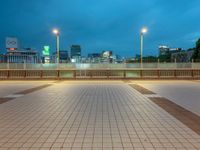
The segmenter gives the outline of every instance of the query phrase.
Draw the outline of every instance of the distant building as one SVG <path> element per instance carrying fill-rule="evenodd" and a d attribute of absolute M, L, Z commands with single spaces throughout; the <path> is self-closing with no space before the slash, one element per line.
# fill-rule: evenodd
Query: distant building
<path fill-rule="evenodd" d="M 69 55 L 68 51 L 60 51 L 60 62 L 63 63 L 68 63 L 69 61 Z"/>
<path fill-rule="evenodd" d="M 89 53 L 87 59 L 89 63 L 98 63 L 102 60 L 101 59 L 102 54 L 100 53 L 91 53 L 90 55 Z"/>
<path fill-rule="evenodd" d="M 2 54 L 0 54 L 0 63 L 7 63 L 7 59 L 6 55 Z"/>
<path fill-rule="evenodd" d="M 68 63 L 69 61 L 69 55 L 68 51 L 64 50 L 60 50 L 59 53 L 59 59 L 60 63 Z M 54 52 L 52 55 L 51 62 L 54 63 L 58 60 L 56 60 L 57 58 L 57 52 Z"/>
<path fill-rule="evenodd" d="M 160 55 L 165 55 L 169 54 L 169 50 L 171 49 L 167 46 L 159 46 L 159 55 L 162 56 Z"/>
<path fill-rule="evenodd" d="M 177 53 L 177 52 L 181 52 L 182 50 L 182 48 L 170 48 L 169 51 L 170 54 Z"/>
<path fill-rule="evenodd" d="M 71 48 L 71 58 L 74 58 L 81 57 L 81 46 L 79 45 L 72 45 Z"/>
<path fill-rule="evenodd" d="M 159 56 L 166 55 L 170 55 L 174 53 L 176 53 L 182 51 L 182 48 L 171 48 L 167 46 L 159 46 Z"/>
<path fill-rule="evenodd" d="M 12 51 L 8 51 L 4 56 L 4 61 L 11 63 L 39 63 L 40 61 L 39 53 L 37 51 L 31 50 L 16 50 Z"/>
<path fill-rule="evenodd" d="M 105 58 L 110 58 L 112 56 L 113 52 L 111 51 L 103 51 L 102 53 L 102 57 Z"/>
<path fill-rule="evenodd" d="M 113 53 L 114 52 L 110 51 L 106 50 L 108 51 L 103 51 L 102 54 L 102 62 L 112 63 L 113 59 L 112 58 Z"/>
<path fill-rule="evenodd" d="M 124 61 L 122 57 L 118 55 L 112 55 L 111 58 L 113 63 L 122 63 Z"/>
<path fill-rule="evenodd" d="M 79 45 L 72 45 L 71 48 L 70 54 L 71 58 L 71 62 L 76 63 L 80 62 L 81 60 L 81 46 Z"/>

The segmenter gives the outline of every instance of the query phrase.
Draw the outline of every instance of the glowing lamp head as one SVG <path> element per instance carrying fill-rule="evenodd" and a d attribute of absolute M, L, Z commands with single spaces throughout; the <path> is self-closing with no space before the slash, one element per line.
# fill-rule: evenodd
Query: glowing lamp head
<path fill-rule="evenodd" d="M 148 32 L 147 28 L 142 28 L 141 33 L 144 34 Z"/>
<path fill-rule="evenodd" d="M 59 34 L 59 30 L 58 29 L 54 29 L 53 32 L 56 36 L 57 35 Z"/>

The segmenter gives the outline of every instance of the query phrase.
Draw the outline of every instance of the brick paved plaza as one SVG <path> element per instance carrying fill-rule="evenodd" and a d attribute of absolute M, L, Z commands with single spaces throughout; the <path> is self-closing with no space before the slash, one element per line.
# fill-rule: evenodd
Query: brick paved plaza
<path fill-rule="evenodd" d="M 191 88 L 200 89 L 200 82 L 196 81 L 169 81 L 165 82 L 119 81 L 62 81 L 58 82 L 52 81 L 0 81 L 0 101 L 3 101 L 0 105 L 0 149 L 48 149 L 97 150 L 155 150 L 200 150 L 200 138 L 198 125 L 200 124 L 198 116 L 200 114 L 199 95 L 198 91 L 191 90 Z M 188 123 L 186 115 L 185 122 L 171 114 L 151 100 L 150 97 L 162 96 L 176 102 L 185 108 L 189 109 L 194 113 L 196 120 L 192 125 L 197 126 L 194 131 Z M 156 93 L 152 94 L 143 94 L 131 86 L 132 84 L 141 86 Z M 170 86 L 179 89 L 177 94 L 164 92 L 160 91 Z M 190 94 L 189 98 L 193 105 L 187 105 L 187 94 L 186 90 Z M 183 98 L 182 102 L 180 98 L 181 94 Z M 180 89 L 184 86 L 184 90 Z"/>

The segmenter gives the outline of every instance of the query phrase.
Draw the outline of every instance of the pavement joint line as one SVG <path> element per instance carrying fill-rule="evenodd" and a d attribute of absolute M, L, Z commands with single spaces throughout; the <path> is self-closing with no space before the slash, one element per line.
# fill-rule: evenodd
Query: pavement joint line
<path fill-rule="evenodd" d="M 24 95 L 37 91 L 42 89 L 53 85 L 54 84 L 47 84 L 43 85 L 29 89 L 19 92 L 16 93 L 14 94 L 21 95 L 23 94 Z"/>
<path fill-rule="evenodd" d="M 5 103 L 14 99 L 15 98 L 7 98 L 3 97 L 2 99 L 0 96 L 0 104 L 1 104 Z"/>
<path fill-rule="evenodd" d="M 144 95 L 150 95 L 157 94 L 153 92 L 137 84 L 129 84 L 129 86 L 130 86 L 134 89 L 140 93 Z"/>
<path fill-rule="evenodd" d="M 17 98 L 21 97 L 27 94 L 29 94 L 36 91 L 46 88 L 53 85 L 53 84 L 48 83 L 48 84 L 43 85 L 29 89 L 19 92 L 12 94 L 2 97 L 0 97 L 0 104 L 2 104 L 7 102 L 11 100 L 13 100 Z"/>

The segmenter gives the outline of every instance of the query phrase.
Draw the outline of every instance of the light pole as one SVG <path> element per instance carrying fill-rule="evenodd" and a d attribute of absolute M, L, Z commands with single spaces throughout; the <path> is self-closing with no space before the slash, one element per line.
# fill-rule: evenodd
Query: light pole
<path fill-rule="evenodd" d="M 143 67 L 143 55 L 144 41 L 144 34 L 147 33 L 148 29 L 147 31 L 147 28 L 142 28 L 141 31 L 140 36 L 141 34 L 141 56 L 140 60 L 141 68 Z"/>
<path fill-rule="evenodd" d="M 60 61 L 60 41 L 59 37 L 60 39 L 59 35 L 60 37 L 60 33 L 58 29 L 54 29 L 53 32 L 56 36 L 56 43 L 57 57 L 57 62 L 59 65 Z"/>

